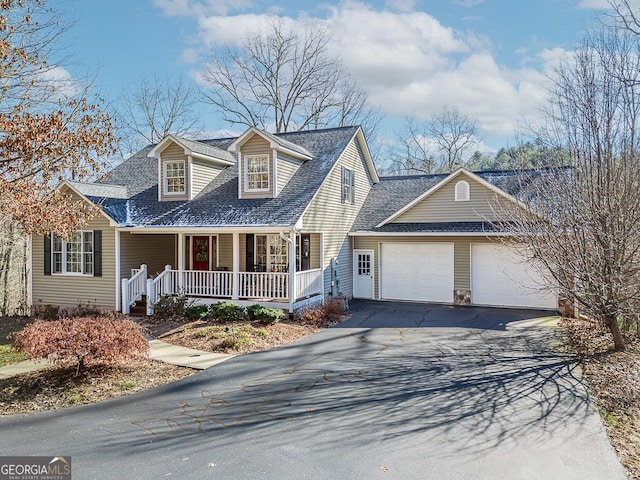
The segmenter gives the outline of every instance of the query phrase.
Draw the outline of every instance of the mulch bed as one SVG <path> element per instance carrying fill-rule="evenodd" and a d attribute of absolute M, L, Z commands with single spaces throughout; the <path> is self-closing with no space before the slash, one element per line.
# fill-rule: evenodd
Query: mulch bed
<path fill-rule="evenodd" d="M 25 373 L 0 381 L 0 415 L 23 413 L 51 410 L 82 404 L 94 403 L 105 399 L 119 397 L 175 381 L 193 374 L 195 370 L 171 365 L 161 362 L 148 359 L 131 362 L 118 367 L 97 365 L 85 368 L 76 378 L 76 366 L 50 366 L 42 370 Z"/>
<path fill-rule="evenodd" d="M 120 366 L 110 366 L 98 365 L 88 366 L 75 377 L 75 366 L 52 365 L 38 371 L 25 373 L 0 381 L 0 415 L 6 415 L 59 409 L 76 405 L 93 403 L 110 398 L 119 397 L 173 382 L 193 374 L 196 370 L 171 365 L 149 359 L 128 362 Z M 146 317 L 138 321 L 148 330 L 150 335 L 175 344 L 206 351 L 221 351 L 227 353 L 239 354 L 267 349 L 290 343 L 316 332 L 338 321 L 338 317 L 330 322 L 318 319 L 306 323 L 298 321 L 285 321 L 268 325 L 246 322 L 221 323 L 214 321 L 186 321 L 182 319 L 160 319 Z M 26 317 L 0 317 L 0 343 L 10 343 L 7 339 L 11 333 L 19 330 L 34 319 Z"/>

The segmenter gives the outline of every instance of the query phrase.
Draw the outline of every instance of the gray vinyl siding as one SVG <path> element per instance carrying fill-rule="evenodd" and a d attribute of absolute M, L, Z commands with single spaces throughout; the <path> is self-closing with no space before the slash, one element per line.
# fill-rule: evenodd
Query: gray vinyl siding
<path fill-rule="evenodd" d="M 193 159 L 192 164 L 192 179 L 191 177 L 192 198 L 197 196 L 224 168 L 224 167 L 219 166 Z"/>
<path fill-rule="evenodd" d="M 187 156 L 185 154 L 183 148 L 173 142 L 160 153 L 160 183 L 159 188 L 162 201 L 188 200 L 189 184 L 190 180 L 189 175 L 189 168 Z M 185 188 L 186 192 L 185 195 L 164 195 L 164 163 L 171 161 L 179 161 L 181 160 L 185 162 Z"/>
<path fill-rule="evenodd" d="M 130 278 L 132 268 L 139 268 L 141 264 L 146 264 L 149 277 L 154 277 L 159 273 L 163 271 L 166 265 L 170 265 L 174 268 L 177 268 L 177 242 L 175 234 L 132 234 L 128 232 L 121 232 L 120 237 L 121 271 L 120 278 Z"/>
<path fill-rule="evenodd" d="M 234 270 L 233 269 L 233 241 L 232 234 L 219 234 L 218 237 L 218 268 L 225 268 L 230 271 Z"/>
<path fill-rule="evenodd" d="M 310 268 L 315 269 L 320 268 L 321 252 L 320 248 L 321 236 L 319 233 L 310 234 Z"/>
<path fill-rule="evenodd" d="M 32 236 L 32 305 L 41 305 L 50 304 L 65 307 L 73 307 L 90 304 L 106 309 L 112 310 L 116 309 L 116 301 L 115 284 L 116 280 L 115 265 L 115 229 L 109 226 L 109 221 L 100 214 L 88 223 L 84 230 L 102 230 L 102 277 L 97 277 L 81 275 L 64 275 L 58 274 L 44 275 L 44 236 Z"/>
<path fill-rule="evenodd" d="M 254 135 L 241 146 L 241 151 L 239 169 L 239 179 L 241 187 L 241 198 L 269 198 L 273 197 L 273 177 L 274 173 L 272 149 L 267 141 L 259 135 Z M 269 159 L 269 191 L 247 192 L 246 190 L 244 170 L 245 166 L 245 157 L 255 155 L 268 155 Z"/>
<path fill-rule="evenodd" d="M 326 294 L 331 294 L 331 281 L 330 262 L 332 258 L 338 259 L 337 269 L 339 284 L 334 291 L 348 297 L 353 297 L 352 262 L 352 249 L 350 237 L 347 235 L 359 211 L 371 188 L 372 181 L 368 170 L 358 141 L 355 137 L 345 150 L 330 173 L 325 180 L 303 217 L 303 231 L 324 232 L 324 278 L 325 290 Z M 355 172 L 355 187 L 354 204 L 342 204 L 341 199 L 342 175 L 342 166 L 351 169 Z"/>
<path fill-rule="evenodd" d="M 465 175 L 459 175 L 405 212 L 391 223 L 440 222 L 448 222 L 494 220 L 505 218 L 505 214 L 514 204 L 485 186 Z M 456 183 L 461 180 L 466 180 L 469 184 L 470 197 L 469 201 L 455 201 L 454 191 Z"/>
<path fill-rule="evenodd" d="M 302 164 L 302 162 L 293 158 L 289 157 L 282 153 L 278 153 L 276 162 L 277 180 L 277 187 L 276 196 L 280 194 L 280 193 Z"/>
<path fill-rule="evenodd" d="M 375 298 L 379 298 L 379 274 L 380 260 L 379 256 L 380 252 L 379 243 L 392 243 L 445 242 L 454 244 L 454 289 L 459 290 L 470 290 L 471 266 L 470 252 L 472 243 L 487 243 L 492 241 L 484 236 L 466 236 L 462 237 L 456 236 L 382 236 L 370 237 L 351 237 L 354 241 L 354 249 L 373 250 L 374 254 L 373 262 L 375 266 L 374 275 L 374 292 Z"/>

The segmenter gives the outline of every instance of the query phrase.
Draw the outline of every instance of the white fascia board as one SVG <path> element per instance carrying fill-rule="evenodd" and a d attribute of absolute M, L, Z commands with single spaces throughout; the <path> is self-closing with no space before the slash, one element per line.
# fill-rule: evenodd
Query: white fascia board
<path fill-rule="evenodd" d="M 61 190 L 64 186 L 70 189 L 76 194 L 84 201 L 90 204 L 95 205 L 99 208 L 100 212 L 109 222 L 111 227 L 115 227 L 120 225 L 114 219 L 104 212 L 100 205 L 95 203 L 88 199 L 85 195 L 80 192 L 69 183 L 65 180 L 62 180 L 58 185 L 55 190 Z"/>
<path fill-rule="evenodd" d="M 207 161 L 212 163 L 216 163 L 227 166 L 231 166 L 235 164 L 234 163 L 226 160 L 220 159 L 216 157 L 203 154 L 197 152 L 189 151 L 188 154 L 189 155 L 193 157 L 198 159 Z"/>
<path fill-rule="evenodd" d="M 464 236 L 487 237 L 492 237 L 511 236 L 514 234 L 507 232 L 382 232 L 360 231 L 358 232 L 349 232 L 347 236 L 356 237 L 376 237 L 397 236 L 395 237 L 414 236 L 437 236 L 442 237 L 457 236 L 466 237 Z"/>
<path fill-rule="evenodd" d="M 132 234 L 148 234 L 155 233 L 175 234 L 179 233 L 190 234 L 196 234 L 196 235 L 209 233 L 213 234 L 220 233 L 254 233 L 259 232 L 270 233 L 289 232 L 295 229 L 294 225 L 279 226 L 275 225 L 247 225 L 245 226 L 206 226 L 198 227 L 194 226 L 182 227 L 123 227 L 118 230 L 128 232 Z"/>

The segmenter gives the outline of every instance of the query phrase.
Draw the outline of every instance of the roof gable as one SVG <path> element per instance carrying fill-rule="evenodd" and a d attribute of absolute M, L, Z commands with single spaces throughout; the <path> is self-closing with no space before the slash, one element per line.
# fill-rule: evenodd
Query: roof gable
<path fill-rule="evenodd" d="M 242 145 L 255 135 L 259 135 L 268 142 L 271 148 L 303 160 L 309 160 L 314 156 L 304 147 L 296 144 L 281 137 L 253 127 L 250 127 L 229 146 L 229 151 L 235 153 L 239 152 Z"/>
<path fill-rule="evenodd" d="M 159 158 L 163 150 L 173 143 L 179 146 L 184 150 L 184 154 L 190 156 L 209 161 L 226 165 L 232 165 L 236 162 L 233 156 L 229 151 L 215 147 L 215 146 L 169 134 L 160 142 L 149 151 L 148 156 L 152 158 Z"/>
<path fill-rule="evenodd" d="M 413 208 L 433 195 L 447 185 L 456 180 L 470 180 L 478 183 L 485 188 L 502 198 L 522 208 L 526 208 L 523 204 L 510 194 L 490 183 L 478 175 L 463 168 L 459 168 L 433 185 L 426 191 L 384 219 L 383 221 L 376 225 L 377 229 L 389 223 L 399 220 L 402 216 Z M 452 196 L 451 203 L 455 202 Z"/>

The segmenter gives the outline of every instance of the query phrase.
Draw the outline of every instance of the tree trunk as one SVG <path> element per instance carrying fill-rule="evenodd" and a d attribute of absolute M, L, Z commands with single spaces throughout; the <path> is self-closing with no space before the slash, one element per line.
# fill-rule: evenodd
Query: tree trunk
<path fill-rule="evenodd" d="M 613 317 L 606 317 L 605 322 L 609 328 L 613 338 L 615 351 L 625 351 L 625 344 L 619 324 L 617 318 Z"/>

